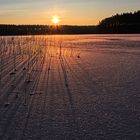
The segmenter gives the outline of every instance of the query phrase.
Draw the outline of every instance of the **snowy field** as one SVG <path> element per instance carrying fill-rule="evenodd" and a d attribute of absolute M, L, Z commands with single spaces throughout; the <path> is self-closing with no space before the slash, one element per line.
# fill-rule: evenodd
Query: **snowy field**
<path fill-rule="evenodd" d="M 139 140 L 140 138 L 140 35 L 73 35 L 59 36 L 54 36 L 7 37 L 0 37 L 0 140 Z"/>

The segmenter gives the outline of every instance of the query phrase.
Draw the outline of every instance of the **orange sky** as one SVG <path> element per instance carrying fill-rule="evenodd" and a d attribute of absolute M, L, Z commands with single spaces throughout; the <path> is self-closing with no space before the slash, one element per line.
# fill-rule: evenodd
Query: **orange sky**
<path fill-rule="evenodd" d="M 58 24 L 65 25 L 93 25 L 98 24 L 99 21 L 104 18 L 113 15 L 117 13 L 130 12 L 130 10 L 132 12 L 140 9 L 140 1 L 138 0 L 103 0 L 52 0 L 23 0 L 25 1 L 17 0 L 0 0 L 0 24 L 53 24 L 51 20 L 52 16 L 56 15 L 60 17 L 60 23 Z"/>

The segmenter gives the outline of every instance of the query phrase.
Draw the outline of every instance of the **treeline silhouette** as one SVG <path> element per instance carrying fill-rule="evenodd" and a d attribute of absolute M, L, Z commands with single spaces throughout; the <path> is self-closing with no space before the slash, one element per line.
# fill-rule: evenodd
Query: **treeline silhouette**
<path fill-rule="evenodd" d="M 65 25 L 63 26 L 56 26 L 40 25 L 0 25 L 0 35 L 39 35 L 56 34 L 92 34 L 96 33 L 96 27 L 94 26 L 69 26 Z"/>
<path fill-rule="evenodd" d="M 4 35 L 2 36 L 9 35 L 37 35 L 56 34 L 91 34 L 100 33 L 104 34 L 108 33 L 112 34 L 125 33 L 140 33 L 140 11 L 136 11 L 138 12 L 131 13 L 117 14 L 111 17 L 104 19 L 96 26 L 70 26 L 66 25 L 60 26 L 39 25 L 7 25 L 1 24 L 0 27 L 0 35 Z"/>
<path fill-rule="evenodd" d="M 140 11 L 136 11 L 138 12 L 130 13 L 118 14 L 117 14 L 113 16 L 102 20 L 97 27 L 98 33 L 140 33 Z"/>

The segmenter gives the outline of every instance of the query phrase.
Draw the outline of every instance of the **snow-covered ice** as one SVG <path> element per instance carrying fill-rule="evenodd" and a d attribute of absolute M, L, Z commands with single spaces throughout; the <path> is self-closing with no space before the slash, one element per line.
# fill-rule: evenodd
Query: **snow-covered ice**
<path fill-rule="evenodd" d="M 65 35 L 25 37 L 0 37 L 0 68 L 0 140 L 99 140 L 103 139 L 110 140 L 133 140 L 140 139 L 140 35 L 136 34 L 137 35 Z"/>

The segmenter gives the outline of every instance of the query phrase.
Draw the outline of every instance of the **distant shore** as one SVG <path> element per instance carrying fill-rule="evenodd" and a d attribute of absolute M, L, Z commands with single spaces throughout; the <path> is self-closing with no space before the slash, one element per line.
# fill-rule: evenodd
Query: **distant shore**
<path fill-rule="evenodd" d="M 0 36 L 4 36 L 23 35 L 53 35 L 57 34 L 61 35 L 86 34 L 140 34 L 140 11 L 136 11 L 138 12 L 131 13 L 117 14 L 113 16 L 104 19 L 97 25 L 78 26 L 70 25 L 18 25 L 0 24 Z"/>

